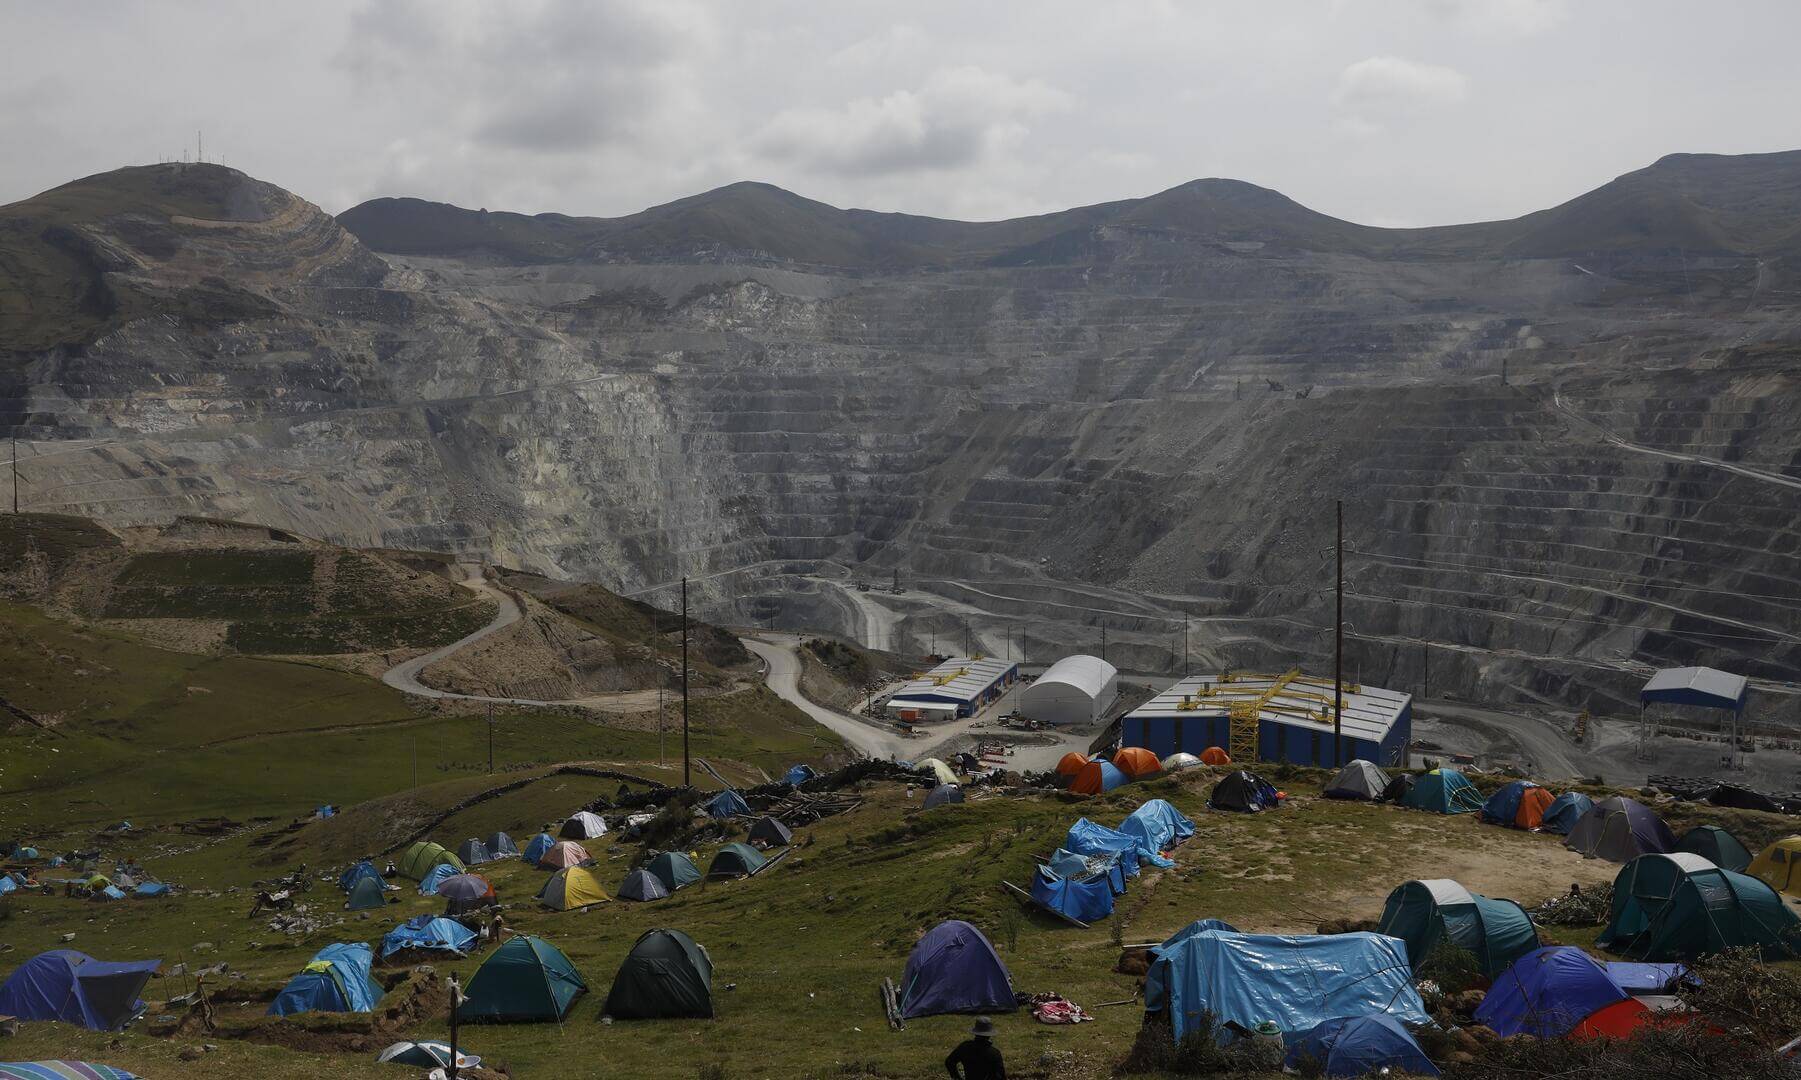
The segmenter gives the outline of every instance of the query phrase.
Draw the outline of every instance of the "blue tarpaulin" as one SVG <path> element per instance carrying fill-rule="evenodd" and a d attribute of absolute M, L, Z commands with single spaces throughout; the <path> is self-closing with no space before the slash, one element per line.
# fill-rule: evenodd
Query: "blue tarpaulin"
<path fill-rule="evenodd" d="M 705 804 L 706 813 L 715 818 L 724 818 L 736 815 L 748 815 L 751 811 L 749 806 L 737 792 L 729 789 L 720 792 Z"/>
<path fill-rule="evenodd" d="M 1298 1072 L 1305 1062 L 1314 1062 L 1328 1078 L 1355 1078 L 1394 1071 L 1418 1076 L 1437 1077 L 1441 1074 L 1404 1026 L 1385 1014 L 1330 1019 L 1291 1040 L 1285 1065 Z"/>
<path fill-rule="evenodd" d="M 1150 950 L 1153 961 L 1189 938 L 1201 933 L 1215 930 L 1236 933 L 1236 928 L 1222 919 L 1204 918 L 1190 923 Z M 1161 1011 L 1168 995 L 1166 983 L 1169 972 L 1167 966 L 1153 964 L 1147 975 L 1144 990 L 1145 1008 L 1147 1012 Z"/>
<path fill-rule="evenodd" d="M 1083 855 L 1059 847 L 1049 859 L 1048 864 L 1051 870 L 1059 876 L 1076 878 L 1093 877 L 1105 878 L 1115 896 L 1125 893 L 1125 874 L 1117 853 Z"/>
<path fill-rule="evenodd" d="M 458 867 L 448 863 L 440 863 L 428 870 L 418 883 L 418 894 L 426 896 L 436 895 L 439 887 L 443 882 L 463 872 Z"/>
<path fill-rule="evenodd" d="M 1569 945 L 1537 949 L 1516 960 L 1493 984 L 1474 1017 L 1503 1037 L 1524 1033 L 1540 1038 L 1556 1038 L 1564 1035 L 1601 1008 L 1623 1001 L 1629 996 L 1611 977 L 1602 965 L 1580 949 Z"/>
<path fill-rule="evenodd" d="M 1068 850 L 1080 855 L 1103 854 L 1116 854 L 1120 859 L 1122 868 L 1127 876 L 1136 876 L 1139 871 L 1138 840 L 1134 837 L 1091 821 L 1085 817 L 1080 819 L 1070 828 L 1063 846 Z"/>
<path fill-rule="evenodd" d="M 1161 853 L 1193 835 L 1195 825 L 1165 800 L 1153 799 L 1141 806 L 1122 822 L 1118 830 L 1139 840 L 1138 850 L 1141 857 L 1155 865 L 1162 867 L 1174 866 L 1174 861 L 1164 857 Z"/>
<path fill-rule="evenodd" d="M 1039 902 L 1071 918 L 1088 923 L 1104 918 L 1113 913 L 1114 895 L 1105 878 L 1092 878 L 1085 881 L 1072 878 L 1060 877 L 1042 865 L 1036 869 L 1030 893 Z"/>
<path fill-rule="evenodd" d="M 19 886 L 13 877 L 8 874 L 0 874 L 0 895 L 15 891 Z"/>
<path fill-rule="evenodd" d="M 359 881 L 366 877 L 375 879 L 379 885 L 381 881 L 381 874 L 372 861 L 365 859 L 355 864 L 340 876 L 338 883 L 341 889 L 347 893 L 351 891 Z"/>
<path fill-rule="evenodd" d="M 366 943 L 327 944 L 279 993 L 268 1010 L 270 1015 L 287 1015 L 311 1011 L 338 1012 L 371 1012 L 382 993 L 370 976 L 374 955 Z"/>
<path fill-rule="evenodd" d="M 1627 993 L 1635 995 L 1661 995 L 1669 988 L 1688 977 L 1688 967 L 1680 963 L 1645 963 L 1608 961 L 1603 965 L 1609 977 Z"/>
<path fill-rule="evenodd" d="M 401 924 L 384 937 L 381 944 L 381 956 L 385 959 L 400 951 L 411 949 L 438 950 L 464 956 L 478 935 L 458 922 L 447 918 L 428 915 L 418 915 Z"/>
<path fill-rule="evenodd" d="M 98 1031 L 118 1030 L 145 1008 L 138 995 L 161 961 L 102 962 L 75 950 L 54 950 L 36 955 L 17 968 L 0 987 L 0 1013 L 32 1021 L 63 1021 Z"/>
<path fill-rule="evenodd" d="M 1404 945 L 1400 940 L 1367 932 L 1326 935 L 1290 936 L 1242 934 L 1212 929 L 1195 934 L 1161 953 L 1152 968 L 1167 967 L 1168 1009 L 1175 1039 L 1179 1042 L 1203 1011 L 1211 1012 L 1219 1026 L 1232 1022 L 1248 1030 L 1270 1020 L 1284 1033 L 1306 1032 L 1326 1020 L 1383 1013 L 1410 1025 L 1430 1022 L 1414 984 Z"/>
<path fill-rule="evenodd" d="M 815 771 L 810 767 L 804 764 L 796 764 L 789 769 L 785 776 L 785 780 L 788 784 L 797 786 L 816 777 Z"/>
<path fill-rule="evenodd" d="M 166 895 L 171 891 L 169 885 L 158 882 L 146 882 L 135 887 L 134 891 L 135 895 L 141 898 L 154 898 Z"/>
<path fill-rule="evenodd" d="M 946 920 L 925 934 L 916 944 L 908 958 L 900 988 L 900 1005 L 904 1019 L 949 1013 L 1010 1012 L 1016 1007 L 1009 974 L 986 938 L 971 924 L 958 920 Z"/>

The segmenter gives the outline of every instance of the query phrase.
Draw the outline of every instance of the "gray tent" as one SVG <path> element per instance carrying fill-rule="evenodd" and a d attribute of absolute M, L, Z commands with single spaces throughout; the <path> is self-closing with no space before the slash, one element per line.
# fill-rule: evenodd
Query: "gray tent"
<path fill-rule="evenodd" d="M 1385 773 L 1372 762 L 1356 758 L 1343 767 L 1336 776 L 1325 788 L 1323 794 L 1330 798 L 1375 800 L 1381 797 L 1389 781 Z"/>
<path fill-rule="evenodd" d="M 464 863 L 465 867 L 493 861 L 494 857 L 484 842 L 475 838 L 468 838 L 459 848 L 457 854 L 460 861 Z"/>
<path fill-rule="evenodd" d="M 662 882 L 656 875 L 645 869 L 637 869 L 628 874 L 617 891 L 617 896 L 623 900 L 650 901 L 667 897 L 669 892 Z"/>
<path fill-rule="evenodd" d="M 792 840 L 792 832 L 783 822 L 771 816 L 765 816 L 757 821 L 749 830 L 748 839 L 753 842 L 760 842 L 771 847 L 788 845 Z"/>
<path fill-rule="evenodd" d="M 923 809 L 928 810 L 948 804 L 956 803 L 960 804 L 965 801 L 964 792 L 960 786 L 952 784 L 939 784 L 928 793 L 923 804 Z"/>
<path fill-rule="evenodd" d="M 1176 752 L 1163 759 L 1161 763 L 1163 769 L 1166 773 L 1200 766 L 1204 763 L 1195 755 L 1185 752 Z"/>

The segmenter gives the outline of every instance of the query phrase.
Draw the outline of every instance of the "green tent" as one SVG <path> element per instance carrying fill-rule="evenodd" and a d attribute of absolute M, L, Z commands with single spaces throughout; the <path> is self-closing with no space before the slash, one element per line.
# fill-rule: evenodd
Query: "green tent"
<path fill-rule="evenodd" d="M 646 868 L 661 881 L 667 891 L 672 893 L 680 888 L 700 880 L 701 874 L 691 859 L 685 854 L 678 852 L 664 852 L 649 862 Z"/>
<path fill-rule="evenodd" d="M 1377 932 L 1401 939 L 1406 945 L 1411 967 L 1416 971 L 1438 943 L 1445 940 L 1474 954 L 1484 975 L 1492 979 L 1506 969 L 1517 958 L 1538 947 L 1537 935 L 1529 916 L 1517 903 L 1473 894 L 1451 879 L 1411 880 L 1389 894 Z"/>
<path fill-rule="evenodd" d="M 1404 806 L 1445 814 L 1475 812 L 1481 809 L 1484 801 L 1478 789 L 1460 772 L 1454 769 L 1440 768 L 1420 775 L 1401 801 Z"/>
<path fill-rule="evenodd" d="M 1615 878 L 1611 919 L 1596 944 L 1637 959 L 1655 962 L 1684 961 L 1740 946 L 1755 947 L 1771 958 L 1801 955 L 1801 918 L 1783 904 L 1779 894 L 1760 879 L 1722 869 L 1697 854 L 1644 854 L 1627 863 Z"/>
<path fill-rule="evenodd" d="M 749 876 L 760 870 L 767 860 L 760 852 L 741 841 L 724 845 L 715 855 L 707 873 L 708 878 L 723 878 Z"/>
<path fill-rule="evenodd" d="M 587 990 L 585 982 L 567 958 L 558 948 L 537 936 L 521 935 L 511 938 L 488 956 L 469 980 L 466 997 L 456 1013 L 463 1022 L 559 1021 L 567 1011 L 576 997 Z"/>
<path fill-rule="evenodd" d="M 360 878 L 350 892 L 345 906 L 346 910 L 357 911 L 379 908 L 385 905 L 386 901 L 384 885 L 379 878 L 365 876 Z"/>
<path fill-rule="evenodd" d="M 1744 873 L 1752 860 L 1752 855 L 1742 843 L 1728 831 L 1716 825 L 1699 825 L 1690 829 L 1678 840 L 1675 850 L 1700 855 L 1722 869 L 1737 873 Z"/>
<path fill-rule="evenodd" d="M 602 1013 L 616 1019 L 711 1018 L 714 1014 L 711 996 L 712 965 L 707 951 L 681 931 L 653 929 L 640 936 L 618 971 Z"/>
<path fill-rule="evenodd" d="M 409 846 L 398 861 L 398 869 L 401 874 L 414 880 L 422 880 L 433 867 L 442 864 L 452 865 L 460 873 L 467 871 L 465 865 L 452 853 L 441 845 L 428 841 L 418 841 Z"/>

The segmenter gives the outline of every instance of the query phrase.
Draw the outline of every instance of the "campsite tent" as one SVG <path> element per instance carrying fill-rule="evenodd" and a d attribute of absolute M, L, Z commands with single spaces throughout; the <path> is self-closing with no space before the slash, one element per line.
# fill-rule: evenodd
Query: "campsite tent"
<path fill-rule="evenodd" d="M 1788 955 L 1791 950 L 1801 950 L 1801 921 L 1768 884 L 1757 878 L 1721 869 L 1696 854 L 1646 854 L 1627 863 L 1615 878 L 1610 922 L 1597 939 L 1597 944 L 1638 959 L 1660 962 L 1691 959 L 1742 946 L 1757 948 L 1771 956 Z"/>
<path fill-rule="evenodd" d="M 816 778 L 817 774 L 811 767 L 803 763 L 791 766 L 785 775 L 785 782 L 791 785 L 798 786 L 812 779 Z"/>
<path fill-rule="evenodd" d="M 1539 828 L 1543 822 L 1545 812 L 1555 800 L 1554 796 L 1542 786 L 1523 780 L 1515 780 L 1503 785 L 1484 803 L 1479 818 L 1485 822 L 1530 830 Z"/>
<path fill-rule="evenodd" d="M 466 869 L 456 856 L 440 845 L 429 841 L 419 841 L 410 845 L 402 855 L 397 864 L 400 874 L 419 881 L 436 865 L 452 865 L 458 873 Z"/>
<path fill-rule="evenodd" d="M 768 860 L 754 848 L 745 843 L 735 842 L 724 845 L 715 855 L 706 873 L 709 879 L 742 877 L 752 875 L 762 868 Z"/>
<path fill-rule="evenodd" d="M 75 950 L 62 949 L 43 952 L 22 963 L 0 986 L 0 1014 L 30 1021 L 62 1021 L 97 1031 L 117 1031 L 145 1009 L 138 996 L 161 961 L 103 962 Z"/>
<path fill-rule="evenodd" d="M 1244 934 L 1209 929 L 1191 935 L 1172 946 L 1159 949 L 1151 971 L 1160 973 L 1175 1041 L 1180 1042 L 1202 1011 L 1209 1011 L 1220 1025 L 1235 1023 L 1249 1030 L 1270 1019 L 1286 1034 L 1307 1031 L 1328 1019 L 1386 1013 L 1402 1023 L 1423 1024 L 1430 1020 L 1412 980 L 1402 942 L 1366 931 L 1333 935 L 1284 936 Z"/>
<path fill-rule="evenodd" d="M 357 942 L 330 944 L 320 950 L 280 992 L 269 1007 L 268 1014 L 283 1016 L 304 1012 L 372 1012 L 383 992 L 370 976 L 374 957 L 368 944 Z"/>
<path fill-rule="evenodd" d="M 1377 932 L 1403 940 L 1411 965 L 1416 972 L 1439 942 L 1446 941 L 1473 954 L 1484 976 L 1493 979 L 1517 958 L 1537 947 L 1537 935 L 1529 916 L 1517 903 L 1473 894 L 1452 879 L 1409 880 L 1389 894 Z"/>
<path fill-rule="evenodd" d="M 576 909 L 610 901 L 596 869 L 588 866 L 574 866 L 559 870 L 548 879 L 537 897 L 539 902 L 557 911 Z"/>
<path fill-rule="evenodd" d="M 1162 769 L 1167 773 L 1198 767 L 1203 764 L 1200 758 L 1190 753 L 1178 751 L 1162 759 Z"/>
<path fill-rule="evenodd" d="M 1112 914 L 1114 905 L 1114 894 L 1106 877 L 1090 877 L 1083 879 L 1061 877 L 1047 866 L 1038 866 L 1029 892 L 1038 902 L 1071 918 L 1084 922 L 1091 923 Z"/>
<path fill-rule="evenodd" d="M 1223 748 L 1216 746 L 1210 746 L 1205 749 L 1200 756 L 1203 763 L 1210 766 L 1220 766 L 1232 764 L 1231 758 Z"/>
<path fill-rule="evenodd" d="M 1699 855 L 1722 869 L 1743 874 L 1752 861 L 1751 854 L 1740 841 L 1724 828 L 1712 825 L 1699 825 L 1690 829 L 1680 837 L 1674 850 Z"/>
<path fill-rule="evenodd" d="M 701 875 L 698 869 L 688 856 L 679 852 L 664 852 L 652 859 L 646 868 L 661 881 L 665 889 L 671 893 L 700 879 Z"/>
<path fill-rule="evenodd" d="M 1592 800 L 1584 793 L 1571 791 L 1558 795 L 1544 812 L 1541 828 L 1545 831 L 1564 835 L 1568 834 L 1593 805 Z"/>
<path fill-rule="evenodd" d="M 439 885 L 437 894 L 445 899 L 447 913 L 453 915 L 477 909 L 495 901 L 496 895 L 493 885 L 481 874 L 466 873 L 448 878 Z"/>
<path fill-rule="evenodd" d="M 1174 865 L 1173 861 L 1163 856 L 1162 852 L 1171 849 L 1194 834 L 1195 825 L 1164 799 L 1153 799 L 1142 805 L 1122 822 L 1117 831 L 1138 839 L 1138 852 L 1141 859 L 1163 867 Z"/>
<path fill-rule="evenodd" d="M 601 1014 L 618 1019 L 711 1018 L 714 1014 L 711 992 L 712 963 L 706 950 L 681 931 L 654 928 L 641 935 L 618 970 Z"/>
<path fill-rule="evenodd" d="M 0 1063 L 0 1080 L 39 1080 L 68 1077 L 84 1080 L 145 1080 L 139 1075 L 118 1067 L 90 1062 L 63 1059 L 54 1061 L 12 1062 Z"/>
<path fill-rule="evenodd" d="M 929 758 L 915 764 L 915 771 L 926 773 L 937 783 L 950 784 L 957 782 L 957 777 L 947 764 L 938 758 Z"/>
<path fill-rule="evenodd" d="M 1147 950 L 1151 955 L 1152 966 L 1145 979 L 1144 990 L 1145 1012 L 1157 1012 L 1164 1008 L 1168 993 L 1167 980 L 1170 971 L 1167 965 L 1156 965 L 1155 960 L 1196 934 L 1216 930 L 1237 933 L 1236 927 L 1222 920 L 1211 918 L 1204 918 L 1190 923 L 1159 944 Z"/>
<path fill-rule="evenodd" d="M 519 854 L 519 850 L 510 836 L 506 832 L 502 831 L 490 835 L 482 842 L 488 850 L 491 858 L 496 859 Z"/>
<path fill-rule="evenodd" d="M 1096 879 L 1105 881 L 1115 896 L 1125 893 L 1125 873 L 1117 853 L 1095 854 L 1080 854 L 1059 847 L 1052 854 L 1046 864 L 1058 876 L 1081 880 Z"/>
<path fill-rule="evenodd" d="M 423 914 L 407 920 L 384 936 L 381 943 L 380 956 L 384 962 L 397 954 L 417 950 L 449 953 L 459 957 L 466 956 L 478 936 L 457 921 L 439 916 Z"/>
<path fill-rule="evenodd" d="M 350 893 L 345 906 L 345 910 L 356 911 L 369 910 L 381 907 L 386 903 L 385 890 L 380 878 L 364 878 L 359 880 Z"/>
<path fill-rule="evenodd" d="M 651 901 L 666 898 L 670 892 L 656 875 L 645 869 L 638 869 L 628 873 L 618 888 L 616 894 L 619 899 L 635 901 Z"/>
<path fill-rule="evenodd" d="M 1614 981 L 1602 965 L 1574 946 L 1555 946 L 1535 949 L 1520 958 L 1496 979 L 1474 1016 L 1504 1038 L 1524 1033 L 1539 1038 L 1556 1038 L 1569 1034 L 1597 1012 L 1629 1001 L 1631 996 Z"/>
<path fill-rule="evenodd" d="M 382 883 L 382 875 L 371 860 L 365 859 L 356 863 L 341 875 L 338 882 L 340 888 L 348 893 L 353 891 L 358 882 L 365 878 L 373 879 L 379 887 Z"/>
<path fill-rule="evenodd" d="M 1388 783 L 1387 775 L 1372 762 L 1362 759 L 1355 759 L 1344 766 L 1325 788 L 1323 794 L 1329 798 L 1374 800 L 1380 798 Z"/>
<path fill-rule="evenodd" d="M 1482 800 L 1478 789 L 1458 770 L 1440 767 L 1419 776 L 1400 802 L 1403 806 L 1444 814 L 1473 813 L 1481 808 Z"/>
<path fill-rule="evenodd" d="M 1632 799 L 1614 796 L 1594 805 L 1578 822 L 1566 837 L 1565 845 L 1587 856 L 1623 863 L 1645 854 L 1671 852 L 1675 847 L 1675 838 L 1667 826 L 1654 812 Z"/>
<path fill-rule="evenodd" d="M 425 1040 L 397 1042 L 381 1050 L 377 1058 L 378 1063 L 404 1064 L 425 1069 L 443 1069 L 447 1071 L 451 1063 L 452 1048 L 446 1042 Z M 470 1070 L 480 1067 L 481 1057 L 468 1054 L 460 1049 L 454 1053 L 459 1070 Z"/>
<path fill-rule="evenodd" d="M 1401 773 L 1390 780 L 1380 796 L 1381 800 L 1403 806 L 1407 796 L 1415 785 L 1418 778 L 1414 773 Z"/>
<path fill-rule="evenodd" d="M 556 839 L 546 832 L 541 832 L 531 839 L 521 853 L 522 860 L 533 866 L 540 865 L 540 859 L 557 843 Z"/>
<path fill-rule="evenodd" d="M 1244 812 L 1254 812 L 1276 808 L 1279 804 L 1276 789 L 1257 775 L 1246 770 L 1238 770 L 1227 775 L 1215 785 L 1209 799 L 1209 807 L 1218 810 Z"/>
<path fill-rule="evenodd" d="M 1081 817 L 1068 831 L 1063 846 L 1068 851 L 1081 855 L 1108 855 L 1118 858 L 1126 877 L 1135 876 L 1139 871 L 1138 838 Z"/>
<path fill-rule="evenodd" d="M 554 1021 L 561 1019 L 577 996 L 587 989 L 585 982 L 562 952 L 544 939 L 530 935 L 520 935 L 510 938 L 486 958 L 468 982 L 466 996 L 457 1010 L 457 1018 L 465 1022 Z"/>
<path fill-rule="evenodd" d="M 1092 759 L 1073 778 L 1069 786 L 1070 790 L 1077 793 L 1092 795 L 1110 791 L 1129 782 L 1128 777 L 1112 763 L 1101 759 Z"/>
<path fill-rule="evenodd" d="M 1122 748 L 1113 755 L 1112 764 L 1132 781 L 1138 781 L 1156 777 L 1162 772 L 1161 762 L 1155 753 L 1142 747 L 1132 746 Z"/>
<path fill-rule="evenodd" d="M 761 843 L 767 846 L 787 846 L 792 840 L 792 832 L 788 826 L 775 817 L 765 816 L 757 821 L 749 830 L 748 839 L 754 843 Z M 931 804 L 929 796 L 927 803 L 928 809 Z"/>
<path fill-rule="evenodd" d="M 576 866 L 591 860 L 591 855 L 577 842 L 564 840 L 555 842 L 542 854 L 537 863 L 540 868 L 559 869 Z"/>
<path fill-rule="evenodd" d="M 457 854 L 460 861 L 467 867 L 492 861 L 495 857 L 481 840 L 477 838 L 468 838 L 460 845 Z"/>
<path fill-rule="evenodd" d="M 1780 892 L 1801 897 L 1801 835 L 1795 835 L 1775 841 L 1763 850 L 1748 866 L 1747 873 L 1753 875 Z"/>
<path fill-rule="evenodd" d="M 736 791 L 727 789 L 720 792 L 704 804 L 704 810 L 709 816 L 718 819 L 751 814 L 751 808 Z"/>
<path fill-rule="evenodd" d="M 583 810 L 571 815 L 563 824 L 559 831 L 559 836 L 564 839 L 581 840 L 591 839 L 604 835 L 607 831 L 606 823 L 599 815 Z"/>
<path fill-rule="evenodd" d="M 1349 1078 L 1400 1073 L 1415 1076 L 1436 1077 L 1441 1074 L 1405 1027 L 1386 1014 L 1328 1019 L 1296 1038 L 1289 1046 L 1285 1062 L 1289 1069 L 1300 1072 L 1310 1061 L 1324 1077 Z"/>
<path fill-rule="evenodd" d="M 1016 1006 L 1009 974 L 990 943 L 975 926 L 961 920 L 948 920 L 937 925 L 918 940 L 908 958 L 900 985 L 900 1008 L 904 1019 L 951 1013 L 1012 1012 Z"/>
<path fill-rule="evenodd" d="M 425 896 L 437 895 L 438 890 L 443 883 L 464 872 L 460 867 L 445 863 L 440 863 L 430 868 L 420 880 L 417 887 L 419 894 Z"/>
<path fill-rule="evenodd" d="M 1064 754 L 1059 760 L 1055 769 L 1058 786 L 1067 788 L 1088 763 L 1090 759 L 1085 755 L 1072 751 Z"/>
<path fill-rule="evenodd" d="M 922 805 L 922 809 L 928 810 L 948 804 L 960 804 L 965 802 L 965 795 L 961 786 L 954 784 L 940 784 L 932 789 L 927 795 Z"/>

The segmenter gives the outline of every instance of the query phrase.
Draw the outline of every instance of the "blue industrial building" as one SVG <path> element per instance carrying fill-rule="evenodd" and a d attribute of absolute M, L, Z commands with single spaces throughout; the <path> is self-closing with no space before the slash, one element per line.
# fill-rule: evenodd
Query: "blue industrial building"
<path fill-rule="evenodd" d="M 1257 760 L 1331 767 L 1335 754 L 1331 680 L 1291 674 L 1287 676 L 1229 674 L 1196 676 L 1182 680 L 1126 716 L 1122 723 L 1121 746 L 1141 746 L 1163 758 L 1180 751 L 1198 755 L 1213 745 L 1230 751 L 1230 706 L 1237 702 L 1258 702 Z M 1411 695 L 1369 686 L 1346 687 L 1343 694 L 1344 760 L 1362 758 L 1381 766 L 1404 765 L 1411 734 Z"/>
<path fill-rule="evenodd" d="M 934 721 L 973 716 L 1005 694 L 1019 679 L 1018 663 L 1012 661 L 978 657 L 953 657 L 902 685 L 886 703 L 885 710 L 889 716 L 906 721 Z"/>

